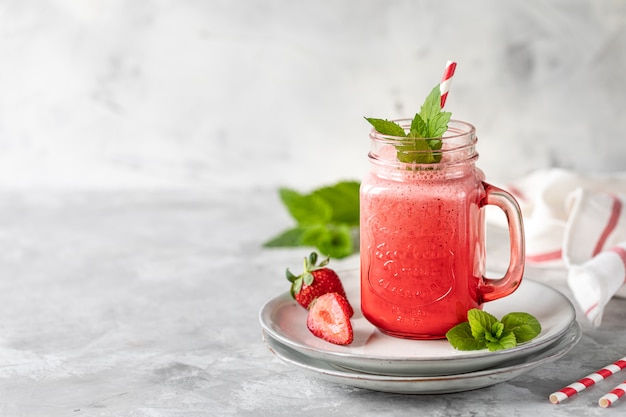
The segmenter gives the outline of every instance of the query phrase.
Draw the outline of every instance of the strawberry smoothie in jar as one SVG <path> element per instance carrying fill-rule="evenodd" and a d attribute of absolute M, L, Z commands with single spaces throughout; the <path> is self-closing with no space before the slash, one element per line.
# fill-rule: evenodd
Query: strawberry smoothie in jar
<path fill-rule="evenodd" d="M 459 323 L 466 321 L 468 309 L 481 308 L 483 303 L 507 296 L 517 289 L 522 279 L 524 267 L 524 238 L 522 220 L 518 204 L 509 193 L 485 182 L 484 173 L 474 165 L 477 159 L 475 128 L 468 123 L 450 120 L 446 131 L 434 149 L 416 142 L 430 140 L 380 134 L 375 128 L 371 131 L 370 170 L 362 182 L 360 198 L 361 306 L 364 316 L 384 333 L 394 336 L 415 339 L 443 339 L 447 331 Z M 509 223 L 510 247 L 510 265 L 504 277 L 497 279 L 485 278 L 485 236 L 484 209 L 485 205 L 495 205 L 504 211 Z M 411 120 L 401 120 L 396 123 L 408 131 L 411 127 Z"/>

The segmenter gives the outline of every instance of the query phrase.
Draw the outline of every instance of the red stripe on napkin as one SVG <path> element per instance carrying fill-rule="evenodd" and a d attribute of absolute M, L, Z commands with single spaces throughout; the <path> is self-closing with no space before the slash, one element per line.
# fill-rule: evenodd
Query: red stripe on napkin
<path fill-rule="evenodd" d="M 596 256 L 602 249 L 610 233 L 614 230 L 617 225 L 622 208 L 622 204 L 620 199 L 613 195 L 611 195 L 613 202 L 611 214 L 607 223 L 598 241 L 597 242 L 592 256 Z"/>
<path fill-rule="evenodd" d="M 617 254 L 621 259 L 624 265 L 624 266 L 626 270 L 626 249 L 623 248 L 619 246 L 617 246 L 610 249 L 610 250 Z M 626 283 L 626 276 L 625 274 L 624 280 Z"/>
<path fill-rule="evenodd" d="M 588 316 L 589 316 L 590 313 L 598 307 L 598 303 L 595 303 L 584 312 L 585 315 Z"/>
<path fill-rule="evenodd" d="M 506 188 L 507 188 L 510 193 L 511 193 L 517 198 L 522 201 L 528 201 L 528 199 L 525 195 L 519 188 L 514 185 L 509 184 Z"/>
<path fill-rule="evenodd" d="M 539 254 L 531 255 L 526 255 L 526 260 L 530 262 L 536 263 L 547 262 L 562 259 L 562 251 L 563 250 L 559 249 L 552 252 L 548 252 Z"/>

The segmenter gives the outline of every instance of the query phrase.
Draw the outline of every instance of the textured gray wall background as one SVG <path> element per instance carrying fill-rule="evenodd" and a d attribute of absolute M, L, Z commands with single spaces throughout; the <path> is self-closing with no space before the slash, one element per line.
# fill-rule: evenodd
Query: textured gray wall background
<path fill-rule="evenodd" d="M 311 186 L 344 178 L 359 178 L 366 164 L 368 126 L 361 116 L 389 117 L 412 116 L 430 90 L 439 80 L 447 58 L 459 63 L 447 106 L 454 116 L 476 124 L 479 134 L 480 165 L 494 181 L 508 181 L 537 168 L 556 166 L 583 171 L 619 171 L 626 166 L 626 0 L 475 1 L 325 0 L 195 1 L 5 0 L 0 7 L 0 186 L 73 188 L 193 186 L 204 187 L 234 187 L 274 185 Z"/>

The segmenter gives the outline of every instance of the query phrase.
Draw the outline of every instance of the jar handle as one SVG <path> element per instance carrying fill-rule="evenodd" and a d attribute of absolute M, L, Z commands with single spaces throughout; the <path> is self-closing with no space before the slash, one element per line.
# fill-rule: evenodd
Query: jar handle
<path fill-rule="evenodd" d="M 510 256 L 508 269 L 503 277 L 498 279 L 491 279 L 483 276 L 483 281 L 479 288 L 479 292 L 481 296 L 480 303 L 492 301 L 506 296 L 514 292 L 519 286 L 523 278 L 525 259 L 525 240 L 522 216 L 520 208 L 514 197 L 509 193 L 504 190 L 483 181 L 483 185 L 486 193 L 484 198 L 481 202 L 481 207 L 488 205 L 493 205 L 499 207 L 505 214 L 507 219 L 510 243 Z"/>

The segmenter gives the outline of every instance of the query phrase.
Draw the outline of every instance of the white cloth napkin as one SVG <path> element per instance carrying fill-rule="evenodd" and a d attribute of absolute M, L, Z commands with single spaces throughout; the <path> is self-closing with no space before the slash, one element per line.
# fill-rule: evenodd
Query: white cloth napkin
<path fill-rule="evenodd" d="M 526 261 L 528 265 L 543 267 L 563 268 L 567 269 L 567 283 L 581 309 L 594 326 L 600 326 L 604 308 L 613 295 L 626 296 L 626 178 L 626 172 L 602 176 L 585 175 L 559 169 L 537 171 L 505 187 L 517 198 L 523 213 L 526 238 Z"/>

